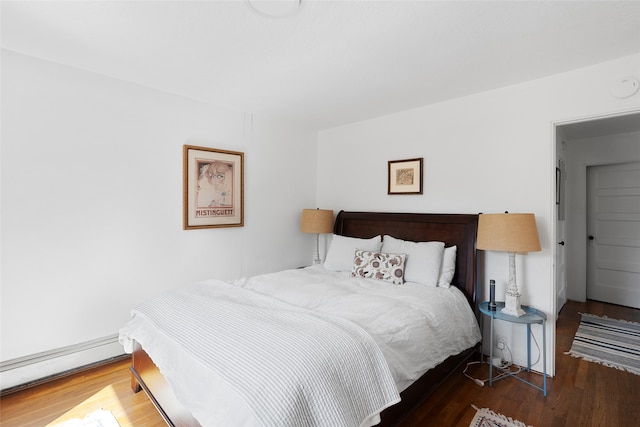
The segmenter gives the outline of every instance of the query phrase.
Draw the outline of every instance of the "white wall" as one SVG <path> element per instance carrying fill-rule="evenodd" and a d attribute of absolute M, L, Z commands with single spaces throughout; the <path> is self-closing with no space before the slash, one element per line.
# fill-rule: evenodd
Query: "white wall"
<path fill-rule="evenodd" d="M 567 262 L 568 272 L 567 295 L 570 300 L 585 301 L 587 296 L 586 286 L 587 278 L 587 167 L 592 166 L 640 161 L 640 132 L 636 132 L 581 139 L 567 140 L 568 174 L 567 183 L 568 191 L 567 230 Z"/>
<path fill-rule="evenodd" d="M 555 157 L 553 123 L 562 120 L 636 108 L 640 107 L 640 96 L 620 100 L 610 95 L 609 88 L 615 79 L 640 74 L 640 54 L 547 78 L 399 113 L 321 132 L 318 139 L 318 204 L 330 209 L 393 211 L 472 213 L 511 212 L 533 212 L 536 216 L 543 251 L 517 257 L 518 284 L 523 295 L 522 301 L 547 313 L 547 360 L 553 374 L 555 323 L 554 261 Z M 419 196 L 387 196 L 387 160 L 424 157 L 424 194 Z M 496 279 L 496 295 L 504 295 L 508 273 L 506 254 L 489 252 L 485 256 L 484 275 L 485 296 L 488 294 L 488 279 Z M 513 349 L 515 362 L 526 363 L 525 333 L 521 325 L 502 324 L 498 332 Z M 541 338 L 540 328 L 533 327 L 539 343 Z M 541 372 L 543 366 L 539 363 L 533 367 Z"/>
<path fill-rule="evenodd" d="M 313 255 L 313 235 L 300 234 L 298 221 L 302 208 L 315 207 L 316 173 L 316 133 L 275 119 L 220 108 L 102 76 L 2 50 L 2 189 L 1 358 L 3 362 L 104 337 L 112 337 L 129 318 L 129 310 L 148 296 L 204 278 L 226 279 L 309 264 Z M 182 231 L 182 144 L 190 144 L 245 152 L 245 227 Z M 41 364 L 34 372 L 3 372 L 2 388 L 105 357 L 123 350 L 117 343 L 101 353 Z"/>

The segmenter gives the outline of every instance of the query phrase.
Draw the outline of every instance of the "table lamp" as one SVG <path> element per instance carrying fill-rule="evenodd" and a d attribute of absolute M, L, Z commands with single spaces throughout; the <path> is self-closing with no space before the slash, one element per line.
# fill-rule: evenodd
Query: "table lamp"
<path fill-rule="evenodd" d="M 316 246 L 315 255 L 313 263 L 316 264 L 320 264 L 321 260 L 319 254 L 319 233 L 330 233 L 333 229 L 333 210 L 317 209 L 303 209 L 301 218 L 300 231 L 307 233 L 316 233 Z"/>
<path fill-rule="evenodd" d="M 515 252 L 523 253 L 541 250 L 534 214 L 528 213 L 505 213 L 503 214 L 479 214 L 477 248 L 483 250 L 508 252 L 509 260 L 509 280 L 505 297 L 505 307 L 501 310 L 502 313 L 519 317 L 525 314 L 520 305 L 520 295 L 516 282 Z"/>

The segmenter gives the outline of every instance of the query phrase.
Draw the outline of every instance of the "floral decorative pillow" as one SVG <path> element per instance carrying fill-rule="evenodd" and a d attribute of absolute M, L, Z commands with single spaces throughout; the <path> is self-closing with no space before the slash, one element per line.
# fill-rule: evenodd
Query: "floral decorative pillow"
<path fill-rule="evenodd" d="M 402 285 L 404 282 L 404 267 L 406 258 L 406 254 L 398 254 L 374 252 L 357 249 L 355 252 L 354 261 L 352 272 L 352 277 L 357 277 L 372 278 L 387 281 L 397 285 Z"/>

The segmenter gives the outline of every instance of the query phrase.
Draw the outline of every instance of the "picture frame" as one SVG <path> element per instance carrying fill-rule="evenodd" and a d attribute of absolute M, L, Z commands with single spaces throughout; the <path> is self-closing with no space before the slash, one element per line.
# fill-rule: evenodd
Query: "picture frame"
<path fill-rule="evenodd" d="M 222 227 L 240 227 L 244 225 L 244 153 L 240 152 L 188 145 L 183 145 L 183 226 L 185 230 Z"/>
<path fill-rule="evenodd" d="M 555 200 L 556 205 L 560 205 L 561 199 L 561 185 L 562 173 L 560 168 L 556 166 L 556 202 Z"/>
<path fill-rule="evenodd" d="M 566 211 L 566 205 L 565 200 L 566 196 L 565 187 L 566 174 L 565 170 L 565 161 L 559 160 L 558 168 L 557 166 L 556 171 L 556 196 L 557 216 L 557 220 L 561 221 L 565 221 Z"/>
<path fill-rule="evenodd" d="M 413 158 L 415 159 L 396 160 L 388 162 L 388 195 L 401 194 L 423 194 L 423 158 Z"/>

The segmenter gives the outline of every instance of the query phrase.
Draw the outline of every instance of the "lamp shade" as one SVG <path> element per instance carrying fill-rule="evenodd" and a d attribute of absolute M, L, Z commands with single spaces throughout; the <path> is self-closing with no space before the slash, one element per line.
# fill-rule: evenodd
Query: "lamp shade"
<path fill-rule="evenodd" d="M 330 233 L 333 229 L 333 210 L 317 209 L 303 209 L 300 226 L 300 231 L 307 233 Z"/>
<path fill-rule="evenodd" d="M 517 252 L 532 252 L 541 250 L 534 214 L 528 213 L 506 213 L 502 214 L 479 214 L 477 245 L 477 249 L 494 251 Z"/>

